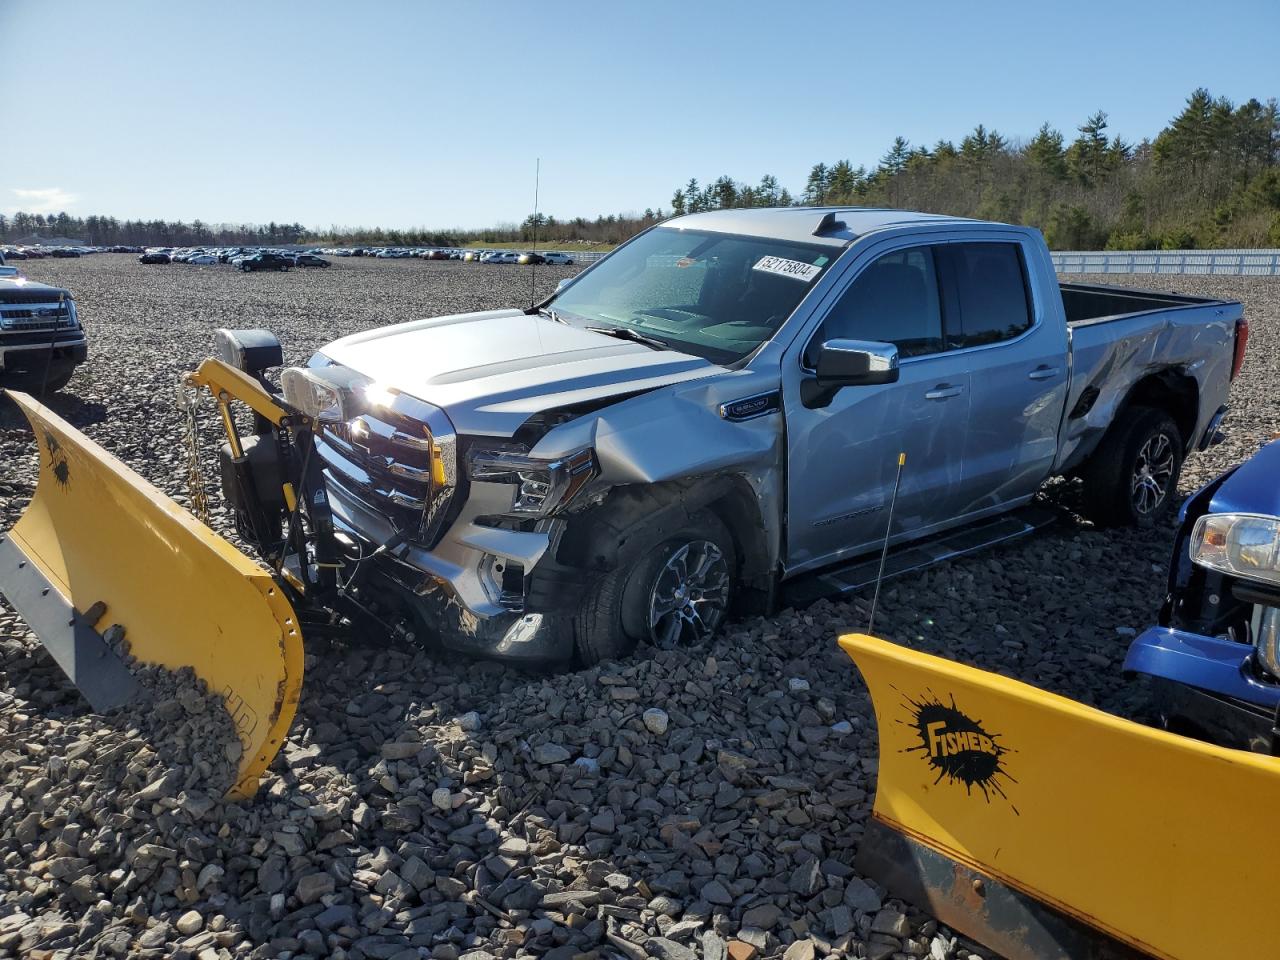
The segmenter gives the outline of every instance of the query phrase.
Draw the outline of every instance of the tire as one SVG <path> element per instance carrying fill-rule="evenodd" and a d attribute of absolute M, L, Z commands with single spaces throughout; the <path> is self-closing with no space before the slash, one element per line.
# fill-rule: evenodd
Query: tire
<path fill-rule="evenodd" d="M 1100 526 L 1134 526 L 1149 528 L 1159 523 L 1170 510 L 1177 495 L 1177 486 L 1183 459 L 1184 442 L 1174 420 L 1164 411 L 1152 407 L 1135 406 L 1126 410 L 1108 432 L 1081 471 L 1084 484 L 1084 513 Z"/>
<path fill-rule="evenodd" d="M 241 264 L 240 268 L 242 272 L 250 272 L 250 268 L 247 265 Z"/>
<path fill-rule="evenodd" d="M 689 516 L 664 512 L 641 519 L 625 532 L 616 567 L 587 588 L 574 619 L 575 650 L 586 665 L 628 656 L 640 642 L 647 642 L 662 648 L 699 645 L 712 637 L 723 623 L 730 609 L 737 575 L 737 559 L 731 534 L 712 512 L 704 510 Z M 691 577 L 683 586 L 704 595 L 695 606 L 693 594 L 683 605 L 676 570 L 683 560 L 687 572 L 690 562 L 698 567 L 707 564 L 707 574 L 699 579 Z M 667 592 L 674 607 L 653 626 L 651 616 Z M 707 620 L 696 622 L 687 615 L 693 611 Z"/>

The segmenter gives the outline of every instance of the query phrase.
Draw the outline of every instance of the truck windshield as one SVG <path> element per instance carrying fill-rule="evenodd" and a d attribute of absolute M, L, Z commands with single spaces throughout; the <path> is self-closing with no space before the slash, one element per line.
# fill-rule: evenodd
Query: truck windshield
<path fill-rule="evenodd" d="M 674 228 L 655 228 L 628 244 L 555 297 L 552 306 L 560 317 L 593 325 L 628 328 L 668 344 L 671 348 L 702 357 L 716 363 L 730 363 L 743 358 L 775 334 L 828 265 L 838 257 L 840 249 L 831 246 Z"/>

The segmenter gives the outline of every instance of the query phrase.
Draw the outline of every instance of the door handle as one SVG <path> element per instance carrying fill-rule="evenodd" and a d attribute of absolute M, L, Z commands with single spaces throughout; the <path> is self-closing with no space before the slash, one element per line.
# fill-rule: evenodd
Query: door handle
<path fill-rule="evenodd" d="M 945 383 L 941 383 L 925 393 L 925 398 L 931 400 L 943 400 L 959 396 L 962 392 L 962 387 Z"/>
<path fill-rule="evenodd" d="M 1059 368 L 1042 365 L 1032 370 L 1028 375 L 1028 379 L 1035 380 L 1045 380 L 1057 377 L 1059 373 Z"/>

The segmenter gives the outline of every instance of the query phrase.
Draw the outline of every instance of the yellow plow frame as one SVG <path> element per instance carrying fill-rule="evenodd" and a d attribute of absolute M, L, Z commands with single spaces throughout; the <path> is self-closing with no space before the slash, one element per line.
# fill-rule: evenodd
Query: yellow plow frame
<path fill-rule="evenodd" d="M 100 633 L 115 623 L 123 627 L 133 657 L 172 669 L 189 667 L 226 700 L 244 749 L 232 797 L 249 797 L 280 746 L 293 719 L 302 684 L 303 644 L 295 613 L 272 575 L 57 415 L 24 393 L 8 392 L 30 421 L 39 446 L 39 480 L 34 499 L 12 530 L 0 536 L 0 589 L 95 709 L 104 710 L 128 703 L 138 692 L 137 683 Z"/>
<path fill-rule="evenodd" d="M 874 812 L 856 861 L 863 871 L 967 935 L 1014 960 L 1147 955 L 1182 960 L 1271 955 L 1255 924 L 1216 921 L 1275 900 L 1280 833 L 1270 819 L 1280 807 L 1280 759 L 1214 746 L 1133 723 L 1013 680 L 856 633 L 838 641 L 860 669 L 874 700 L 881 746 Z"/>

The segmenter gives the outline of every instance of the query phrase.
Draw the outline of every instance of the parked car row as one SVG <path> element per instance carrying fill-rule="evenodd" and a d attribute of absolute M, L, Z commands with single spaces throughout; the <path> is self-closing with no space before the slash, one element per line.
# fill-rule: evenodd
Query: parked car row
<path fill-rule="evenodd" d="M 560 265 L 574 265 L 573 255 L 561 252 L 528 252 L 467 248 L 374 247 L 357 247 L 353 248 L 322 248 L 310 252 L 339 257 L 361 256 L 382 259 L 400 259 L 453 260 L 502 264 L 529 264 L 542 263 Z"/>
<path fill-rule="evenodd" d="M 327 268 L 331 263 L 315 253 L 236 247 L 232 248 L 146 248 L 138 258 L 141 264 L 185 263 L 199 265 L 230 264 L 246 272 L 265 270 L 277 270 L 283 272 L 295 267 L 312 267 Z"/>

